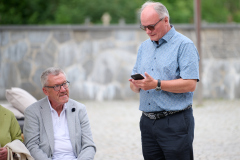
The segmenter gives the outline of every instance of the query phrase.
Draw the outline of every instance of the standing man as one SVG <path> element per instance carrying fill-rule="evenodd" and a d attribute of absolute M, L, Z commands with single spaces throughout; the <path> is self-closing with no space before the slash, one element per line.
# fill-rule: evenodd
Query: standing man
<path fill-rule="evenodd" d="M 25 110 L 24 137 L 24 141 L 26 146 L 35 160 L 93 160 L 96 150 L 95 144 L 94 144 L 90 127 L 89 120 L 87 114 L 86 107 L 82 104 L 69 98 L 69 83 L 66 79 L 66 75 L 61 69 L 57 68 L 49 68 L 42 73 L 41 78 L 42 89 L 46 97 L 31 105 Z"/>
<path fill-rule="evenodd" d="M 136 63 L 131 74 L 141 73 L 140 74 L 144 75 L 144 80 L 139 80 L 129 79 L 130 83 L 130 88 L 135 92 L 140 94 L 140 104 L 139 108 L 143 113 L 140 121 L 140 125 L 142 144 L 142 151 L 145 160 L 193 160 L 193 149 L 192 145 L 194 136 L 194 120 L 192 108 L 193 96 L 193 92 L 199 79 L 199 57 L 198 52 L 192 41 L 183 35 L 177 32 L 173 26 L 169 24 L 169 15 L 168 11 L 164 5 L 158 2 L 149 2 L 144 3 L 141 9 L 141 23 L 140 28 L 143 29 L 150 38 L 143 42 L 139 48 Z"/>

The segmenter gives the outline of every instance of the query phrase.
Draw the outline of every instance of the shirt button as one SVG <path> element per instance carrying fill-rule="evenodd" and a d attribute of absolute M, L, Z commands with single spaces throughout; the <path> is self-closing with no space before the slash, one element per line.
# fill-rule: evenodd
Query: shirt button
<path fill-rule="evenodd" d="M 149 92 L 150 91 L 146 92 L 149 93 Z"/>
<path fill-rule="evenodd" d="M 156 59 L 156 57 L 153 58 Z"/>
<path fill-rule="evenodd" d="M 150 106 L 150 103 L 149 104 Z"/>
<path fill-rule="evenodd" d="M 153 72 L 153 69 L 152 70 Z"/>

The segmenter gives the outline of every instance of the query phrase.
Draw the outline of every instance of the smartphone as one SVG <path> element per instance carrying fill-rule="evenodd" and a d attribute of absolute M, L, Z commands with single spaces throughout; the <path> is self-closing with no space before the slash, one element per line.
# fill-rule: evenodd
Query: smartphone
<path fill-rule="evenodd" d="M 135 80 L 140 80 L 145 78 L 140 74 L 135 74 L 130 76 Z"/>

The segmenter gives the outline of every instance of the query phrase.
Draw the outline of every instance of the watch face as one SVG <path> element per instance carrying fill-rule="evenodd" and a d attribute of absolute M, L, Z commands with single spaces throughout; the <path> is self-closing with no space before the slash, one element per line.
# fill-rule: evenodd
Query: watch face
<path fill-rule="evenodd" d="M 160 91 L 161 89 L 161 87 L 156 87 L 155 89 L 156 91 Z"/>

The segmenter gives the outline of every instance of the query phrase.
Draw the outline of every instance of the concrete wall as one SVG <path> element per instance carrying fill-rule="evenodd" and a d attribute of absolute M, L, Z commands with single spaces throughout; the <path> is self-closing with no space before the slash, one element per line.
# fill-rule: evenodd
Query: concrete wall
<path fill-rule="evenodd" d="M 41 89 L 40 78 L 42 71 L 51 66 L 61 67 L 67 74 L 67 79 L 71 82 L 70 93 L 71 98 L 77 99 L 96 100 L 131 99 L 138 98 L 138 94 L 133 93 L 129 88 L 129 84 L 128 80 L 130 77 L 131 71 L 136 60 L 137 52 L 140 43 L 148 38 L 144 31 L 140 30 L 137 25 L 128 26 L 110 26 L 106 27 L 102 26 L 0 26 L 0 99 L 5 100 L 5 90 L 14 87 L 19 87 L 26 90 L 38 99 L 44 97 Z M 240 31 L 240 25 L 208 25 L 202 27 L 202 57 L 203 71 L 201 80 L 203 84 L 203 98 L 216 98 L 233 99 L 240 98 L 240 47 L 239 43 Z M 191 39 L 196 45 L 196 37 L 193 25 L 174 25 L 177 30 Z"/>

